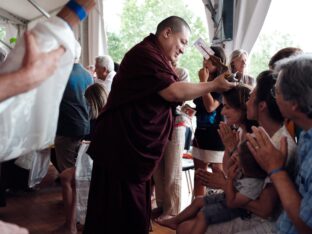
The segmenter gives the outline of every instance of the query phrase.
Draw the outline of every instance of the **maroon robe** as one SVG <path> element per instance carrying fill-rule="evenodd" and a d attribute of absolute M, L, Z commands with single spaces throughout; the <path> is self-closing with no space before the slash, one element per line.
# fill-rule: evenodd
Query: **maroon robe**
<path fill-rule="evenodd" d="M 151 34 L 140 43 L 134 47 L 126 54 L 114 79 L 106 107 L 98 119 L 96 126 L 95 133 L 88 151 L 94 161 L 89 197 L 87 215 L 84 233 L 92 234 L 99 233 L 129 233 L 144 234 L 148 233 L 150 214 L 150 179 L 163 154 L 164 149 L 172 129 L 173 119 L 172 110 L 176 104 L 168 102 L 157 93 L 179 79 L 162 52 L 155 36 Z"/>

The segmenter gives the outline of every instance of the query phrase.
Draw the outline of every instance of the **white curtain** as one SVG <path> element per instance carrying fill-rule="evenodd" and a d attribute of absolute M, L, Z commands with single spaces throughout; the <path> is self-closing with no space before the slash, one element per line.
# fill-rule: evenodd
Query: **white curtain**
<path fill-rule="evenodd" d="M 226 47 L 225 49 L 227 53 L 232 53 L 230 52 L 236 49 L 243 49 L 250 52 L 260 32 L 262 27 L 271 3 L 271 0 L 234 0 L 233 27 L 233 40 L 225 43 Z M 214 29 L 212 21 L 210 12 L 206 9 L 207 19 L 208 19 L 209 35 L 212 39 L 214 34 Z M 212 0 L 212 5 L 218 4 L 221 0 Z M 203 0 L 203 4 L 207 4 L 208 0 Z"/>
<path fill-rule="evenodd" d="M 239 49 L 243 49 L 250 53 L 253 46 L 256 41 L 261 30 L 272 0 L 236 0 L 234 3 L 234 11 L 233 34 L 233 41 L 231 50 Z"/>
<path fill-rule="evenodd" d="M 96 9 L 93 10 L 90 14 L 88 18 L 88 42 L 89 46 L 88 47 L 89 53 L 88 55 L 89 59 L 88 64 L 94 64 L 94 58 L 100 55 L 104 55 L 108 53 L 107 46 L 107 38 L 105 29 L 104 24 L 104 15 L 103 4 L 103 0 L 96 0 Z"/>

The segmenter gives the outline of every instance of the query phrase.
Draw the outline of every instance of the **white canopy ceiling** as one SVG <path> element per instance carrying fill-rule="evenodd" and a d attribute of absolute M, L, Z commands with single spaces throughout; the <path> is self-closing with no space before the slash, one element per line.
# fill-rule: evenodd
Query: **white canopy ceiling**
<path fill-rule="evenodd" d="M 0 42 L 8 47 L 9 44 L 8 39 L 11 37 L 16 37 L 16 31 L 21 31 L 16 29 L 14 31 L 14 35 L 9 33 L 8 27 L 17 27 L 22 26 L 31 27 L 43 18 L 44 18 L 42 14 L 31 2 L 38 6 L 51 15 L 53 15 L 61 9 L 69 0 L 0 0 L 0 17 L 7 19 L 6 23 L 7 35 L 5 40 Z M 76 38 L 81 44 L 83 51 L 81 59 L 83 64 L 93 64 L 95 56 L 107 54 L 107 42 L 103 18 L 103 0 L 95 0 L 96 4 L 96 9 L 91 12 L 87 22 L 79 25 L 74 31 Z"/>
<path fill-rule="evenodd" d="M 241 48 L 250 51 L 260 31 L 270 4 L 271 0 L 234 0 L 234 7 L 233 40 L 229 43 L 228 49 L 232 51 L 234 49 Z M 31 2 L 39 3 L 37 4 L 48 13 L 54 13 L 69 1 L 67 0 L 0 0 L 0 16 L 4 17 L 17 24 L 26 24 L 37 19 L 43 15 L 35 8 Z M 86 45 L 86 49 L 90 51 L 95 50 L 89 56 L 89 63 L 91 63 L 95 56 L 105 54 L 107 53 L 106 44 L 106 36 L 103 19 L 103 0 L 96 0 L 97 5 L 97 9 L 89 15 L 88 30 L 82 29 L 88 33 L 88 43 L 91 45 Z M 211 1 L 215 5 L 220 5 L 224 0 L 203 0 L 204 4 Z M 208 12 L 208 22 L 211 22 L 211 17 Z M 215 31 L 214 27 L 209 27 L 211 31 Z M 84 32 L 76 39 L 81 39 Z"/>
<path fill-rule="evenodd" d="M 4 12 L 3 14 L 3 10 L 23 20 L 30 21 L 39 17 L 43 15 L 27 0 L 1 0 L 0 3 L 0 12 L 1 10 L 0 15 L 6 16 Z M 33 2 L 37 2 L 46 12 L 52 12 L 58 9 L 65 4 L 68 0 L 33 0 Z"/>

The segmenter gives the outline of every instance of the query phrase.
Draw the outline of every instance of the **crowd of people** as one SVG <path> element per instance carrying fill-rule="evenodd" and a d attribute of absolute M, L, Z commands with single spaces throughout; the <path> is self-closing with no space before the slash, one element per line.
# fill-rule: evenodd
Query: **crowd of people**
<path fill-rule="evenodd" d="M 60 174 L 66 219 L 63 229 L 68 233 L 77 233 L 76 222 L 76 204 L 75 169 L 77 154 L 83 140 L 91 141 L 85 156 L 92 158 L 93 164 L 84 230 L 84 234 L 109 233 L 128 233 L 145 234 L 149 232 L 152 213 L 151 204 L 152 178 L 155 184 L 158 217 L 154 220 L 161 225 L 174 229 L 179 233 L 312 233 L 312 208 L 310 203 L 312 194 L 312 148 L 311 144 L 312 110 L 312 55 L 291 47 L 280 50 L 268 62 L 269 67 L 255 78 L 248 75 L 246 69 L 248 53 L 242 49 L 234 50 L 229 57 L 228 69 L 238 79 L 236 83 L 226 79 L 228 72 L 218 65 L 227 63 L 223 48 L 219 46 L 210 46 L 215 55 L 204 59 L 198 74 L 199 83 L 191 83 L 187 70 L 179 67 L 178 61 L 189 42 L 191 29 L 185 20 L 177 16 L 171 16 L 158 23 L 156 30 L 128 51 L 121 62 L 118 71 L 111 57 L 106 55 L 96 57 L 93 65 L 84 68 L 79 62 L 81 50 L 79 43 L 72 41 L 76 48 L 67 47 L 60 43 L 49 52 L 41 52 L 40 45 L 36 41 L 37 31 L 24 33 L 25 43 L 21 45 L 25 52 L 20 67 L 13 71 L 0 74 L 0 105 L 8 105 L 6 101 L 19 95 L 39 89 L 59 67 L 58 62 L 67 54 L 73 64 L 60 102 L 56 103 L 59 112 L 55 140 L 55 166 Z M 194 201 L 181 212 L 181 160 L 184 148 L 186 127 L 192 124 L 192 116 L 183 110 L 184 101 L 193 100 L 196 125 L 191 152 L 195 165 Z M 77 0 L 74 5 L 68 4 L 58 14 L 72 29 L 84 18 L 74 10 L 78 8 L 88 14 L 94 6 L 94 0 Z M 12 225 L 1 222 L 0 227 L 13 230 Z M 24 228 L 17 232 L 16 226 L 12 233 L 28 233 Z M 7 155 L 0 155 L 1 162 Z M 294 132 L 288 132 L 291 124 Z"/>

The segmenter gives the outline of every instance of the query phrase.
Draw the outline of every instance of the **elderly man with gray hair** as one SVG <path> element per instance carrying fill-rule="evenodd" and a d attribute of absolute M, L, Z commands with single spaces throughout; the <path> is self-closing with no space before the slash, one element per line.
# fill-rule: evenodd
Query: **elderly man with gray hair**
<path fill-rule="evenodd" d="M 112 59 L 109 55 L 103 55 L 105 56 L 100 56 L 96 57 L 95 62 L 95 70 L 97 77 L 96 83 L 98 83 L 102 85 L 108 93 L 110 92 L 113 79 L 116 73 L 114 70 L 114 63 Z"/>

